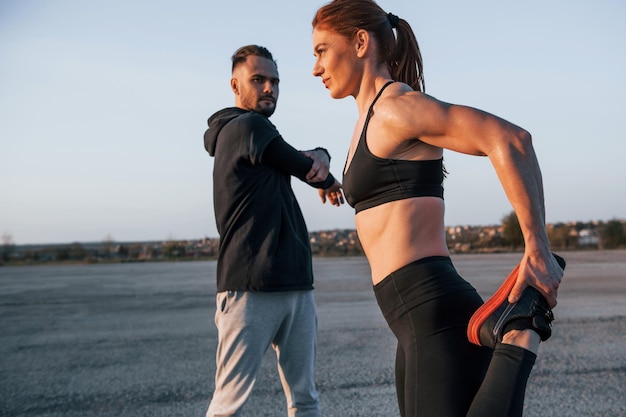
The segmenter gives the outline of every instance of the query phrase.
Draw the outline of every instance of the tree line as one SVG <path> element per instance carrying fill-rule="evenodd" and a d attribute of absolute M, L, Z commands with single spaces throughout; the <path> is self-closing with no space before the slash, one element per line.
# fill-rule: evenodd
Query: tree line
<path fill-rule="evenodd" d="M 189 260 L 216 260 L 219 246 L 219 238 L 207 238 L 195 240 L 177 240 L 170 238 L 161 242 L 116 242 L 109 236 L 96 243 L 74 243 L 55 245 L 15 245 L 10 235 L 4 234 L 0 251 L 0 265 L 25 265 L 55 263 L 151 262 L 156 261 Z M 524 246 L 523 238 L 517 217 L 513 211 L 502 218 L 501 224 L 492 226 L 465 226 L 447 227 L 446 232 L 446 239 L 451 253 L 477 253 L 522 251 Z M 613 219 L 606 222 L 576 222 L 548 224 L 547 229 L 552 248 L 561 251 L 565 250 L 596 249 L 600 250 L 626 248 L 626 229 L 624 220 Z M 355 229 L 338 229 L 327 231 L 317 231 L 309 233 L 313 255 L 322 257 L 345 256 L 363 256 L 363 251 Z"/>

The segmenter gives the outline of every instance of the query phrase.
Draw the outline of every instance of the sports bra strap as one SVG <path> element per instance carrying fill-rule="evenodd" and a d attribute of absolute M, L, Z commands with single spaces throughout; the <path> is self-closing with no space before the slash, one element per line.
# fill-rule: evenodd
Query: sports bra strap
<path fill-rule="evenodd" d="M 367 118 L 369 119 L 370 116 L 374 105 L 387 87 L 391 84 L 395 82 L 395 81 L 391 80 L 393 81 L 388 81 L 379 91 L 372 102 L 369 108 Z"/>
<path fill-rule="evenodd" d="M 379 91 L 372 102 L 369 108 L 362 132 L 362 136 L 366 130 L 368 126 L 369 122 L 373 109 L 373 107 L 386 88 L 387 87 L 391 84 L 395 82 L 395 81 L 391 80 L 393 81 L 388 81 Z"/>

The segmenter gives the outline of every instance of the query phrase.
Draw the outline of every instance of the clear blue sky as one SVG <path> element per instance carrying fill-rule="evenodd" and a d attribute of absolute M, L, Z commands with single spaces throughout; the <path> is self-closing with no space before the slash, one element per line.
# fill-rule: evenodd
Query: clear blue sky
<path fill-rule="evenodd" d="M 286 139 L 299 149 L 326 146 L 333 156 L 331 171 L 340 175 L 357 112 L 352 98 L 333 100 L 312 72 L 311 21 L 314 11 L 326 1 L 164 1 L 0 0 L 0 234 L 10 235 L 16 244 L 99 241 L 108 236 L 115 241 L 181 239 L 217 237 L 212 206 L 212 160 L 203 148 L 202 138 L 208 115 L 235 102 L 229 87 L 231 53 L 242 44 L 256 43 L 268 47 L 278 61 L 282 89 L 273 121 Z M 626 2 L 565 0 L 512 2 L 451 0 L 426 2 L 382 0 L 378 4 L 410 22 L 417 35 L 424 59 L 427 92 L 444 101 L 474 106 L 499 115 L 531 131 L 545 180 L 547 222 L 605 220 L 626 217 L 626 24 Z M 446 182 L 446 225 L 495 225 L 511 210 L 488 159 L 445 153 L 449 176 Z M 348 205 L 338 208 L 320 204 L 315 190 L 293 181 L 310 230 L 354 227 L 353 211 Z"/>

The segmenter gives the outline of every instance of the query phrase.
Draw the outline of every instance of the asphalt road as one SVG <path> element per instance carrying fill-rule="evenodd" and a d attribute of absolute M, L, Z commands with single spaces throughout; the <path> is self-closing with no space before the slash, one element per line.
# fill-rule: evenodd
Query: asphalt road
<path fill-rule="evenodd" d="M 113 417 L 203 416 L 212 392 L 216 333 L 213 323 L 214 301 L 214 264 L 207 262 L 0 268 L 0 417 Z M 626 417 L 626 251 L 564 252 L 569 265 L 560 291 L 553 337 L 542 346 L 527 392 L 525 417 L 574 416 Z M 398 416 L 394 389 L 393 364 L 395 342 L 375 304 L 366 263 L 363 258 L 315 259 L 316 293 L 319 321 L 317 381 L 325 417 L 357 417 Z M 516 254 L 453 256 L 457 269 L 487 297 L 494 291 L 520 257 Z M 268 352 L 259 380 L 242 416 L 286 416 L 285 407 L 272 352 Z"/>

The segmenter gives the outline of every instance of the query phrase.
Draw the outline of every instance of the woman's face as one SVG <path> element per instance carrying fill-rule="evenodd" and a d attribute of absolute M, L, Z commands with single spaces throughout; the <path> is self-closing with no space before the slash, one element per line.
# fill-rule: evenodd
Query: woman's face
<path fill-rule="evenodd" d="M 356 45 L 351 44 L 347 39 L 333 31 L 316 29 L 313 30 L 313 48 L 316 59 L 313 69 L 313 76 L 319 76 L 327 89 L 329 90 L 331 97 L 337 99 L 344 98 L 350 95 L 355 96 L 358 91 L 358 86 L 360 82 L 361 66 L 356 54 Z"/>

